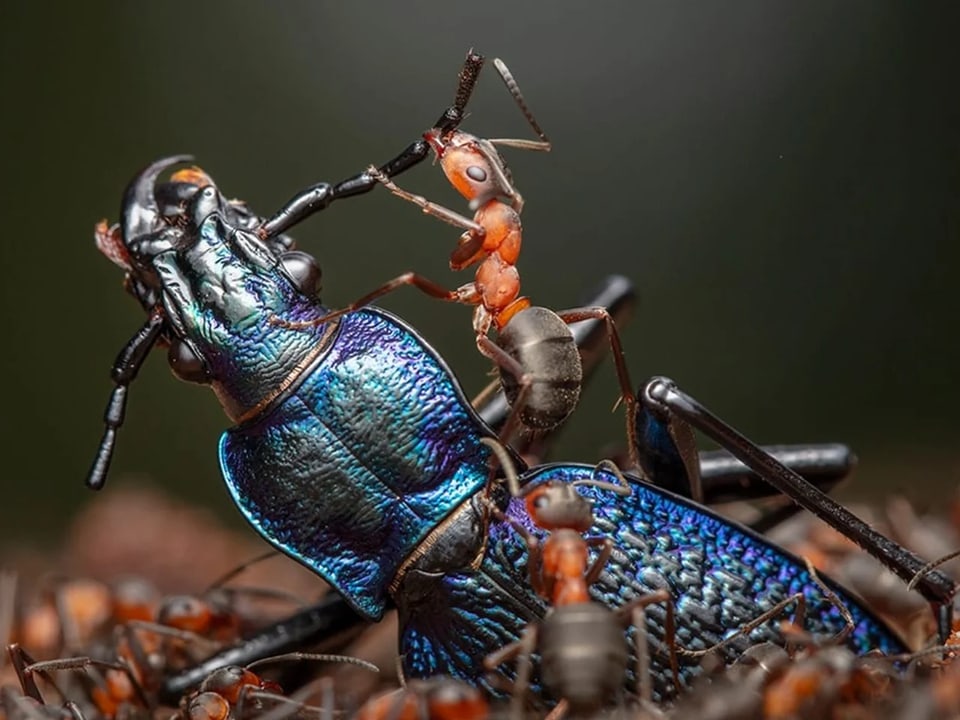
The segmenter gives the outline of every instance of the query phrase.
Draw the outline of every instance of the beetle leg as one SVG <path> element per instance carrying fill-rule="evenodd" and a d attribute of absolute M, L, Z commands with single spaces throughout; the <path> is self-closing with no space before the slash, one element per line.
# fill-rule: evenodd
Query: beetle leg
<path fill-rule="evenodd" d="M 150 314 L 146 322 L 141 328 L 128 342 L 116 358 L 111 372 L 115 385 L 107 405 L 104 416 L 105 430 L 92 466 L 85 482 L 92 489 L 97 490 L 103 487 L 112 457 L 118 429 L 123 423 L 129 386 L 136 377 L 150 351 L 160 336 L 166 318 L 162 310 L 158 305 Z"/>
<path fill-rule="evenodd" d="M 654 377 L 643 386 L 638 394 L 638 401 L 662 417 L 672 415 L 706 434 L 781 492 L 843 534 L 853 540 L 908 583 L 924 568 L 924 563 L 918 556 L 882 535 L 842 506 L 724 422 L 667 378 Z M 948 637 L 952 612 L 952 599 L 957 589 L 956 582 L 938 570 L 923 575 L 915 586 L 931 604 L 937 617 L 941 641 Z"/>

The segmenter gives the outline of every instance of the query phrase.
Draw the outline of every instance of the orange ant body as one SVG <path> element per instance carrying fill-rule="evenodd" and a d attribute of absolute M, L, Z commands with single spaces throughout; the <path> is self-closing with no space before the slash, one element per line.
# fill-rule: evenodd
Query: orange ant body
<path fill-rule="evenodd" d="M 505 163 L 495 147 L 499 145 L 548 152 L 551 144 L 528 109 L 515 81 L 503 62 L 495 58 L 495 66 L 531 126 L 539 136 L 540 140 L 504 139 L 484 139 L 457 129 L 443 131 L 432 129 L 423 135 L 433 149 L 450 184 L 467 200 L 474 215 L 472 219 L 402 190 L 373 166 L 367 171 L 396 195 L 421 207 L 423 211 L 465 230 L 450 258 L 450 269 L 458 271 L 479 263 L 473 282 L 446 294 L 446 299 L 477 306 L 473 326 L 478 336 L 486 336 L 492 325 L 501 331 L 517 313 L 531 306 L 529 299 L 520 296 L 520 278 L 516 266 L 522 242 L 521 213 L 524 201 L 513 184 Z"/>
<path fill-rule="evenodd" d="M 535 525 L 550 532 L 545 541 L 539 543 L 534 536 L 522 530 L 530 552 L 528 561 L 531 583 L 535 591 L 555 607 L 590 601 L 588 588 L 597 578 L 612 552 L 613 543 L 609 537 L 584 537 L 593 523 L 593 515 L 588 501 L 577 492 L 573 484 L 550 482 L 531 488 L 525 497 L 525 507 Z M 619 494 L 630 491 L 625 485 L 597 484 Z M 592 564 L 589 560 L 590 546 L 600 546 L 600 551 Z"/>

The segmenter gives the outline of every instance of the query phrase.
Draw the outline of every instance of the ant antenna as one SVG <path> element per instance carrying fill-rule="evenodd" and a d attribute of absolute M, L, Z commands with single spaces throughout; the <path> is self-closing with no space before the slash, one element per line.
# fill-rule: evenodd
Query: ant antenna
<path fill-rule="evenodd" d="M 517 139 L 491 139 L 490 143 L 524 149 L 548 152 L 552 147 L 551 143 L 539 125 L 525 101 L 517 83 L 514 77 L 502 60 L 495 58 L 493 62 L 500 76 L 511 95 L 531 127 L 538 136 L 540 141 Z"/>
<path fill-rule="evenodd" d="M 603 459 L 595 467 L 591 478 L 578 480 L 571 483 L 572 486 L 593 486 L 605 490 L 611 491 L 622 496 L 626 496 L 630 495 L 632 491 L 626 478 L 616 463 L 609 459 Z M 617 482 L 613 483 L 597 479 L 597 474 L 601 471 L 605 471 L 611 474 L 616 478 Z"/>
<path fill-rule="evenodd" d="M 509 489 L 513 497 L 524 497 L 533 487 L 521 489 L 515 464 L 503 444 L 495 438 L 483 437 L 479 441 L 486 445 L 492 450 L 498 461 L 504 474 Z"/>

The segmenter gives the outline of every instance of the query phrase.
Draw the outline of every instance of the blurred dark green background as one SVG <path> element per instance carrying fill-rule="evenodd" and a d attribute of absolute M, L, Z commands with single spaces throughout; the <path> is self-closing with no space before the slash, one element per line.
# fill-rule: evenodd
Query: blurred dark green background
<path fill-rule="evenodd" d="M 887 2 L 587 3 L 562 1 L 535 10 L 533 3 L 345 3 L 323 2 L 5 3 L 2 14 L 3 179 L 3 483 L 0 540 L 53 541 L 70 513 L 93 498 L 82 482 L 99 438 L 113 356 L 142 321 L 142 312 L 120 287 L 121 273 L 93 248 L 92 225 L 102 217 L 116 218 L 122 187 L 137 169 L 161 155 L 192 152 L 225 190 L 268 214 L 300 187 L 322 179 L 335 180 L 392 156 L 425 129 L 450 101 L 461 59 L 469 46 L 506 59 L 556 148 L 551 155 L 507 153 L 527 205 L 522 270 L 526 292 L 543 305 L 572 306 L 606 273 L 622 272 L 637 282 L 642 305 L 625 335 L 634 379 L 666 373 L 761 442 L 847 440 L 862 455 L 853 495 L 900 488 L 927 504 L 948 495 L 960 479 L 955 280 L 960 256 L 960 130 L 958 6 Z M 219 478 L 215 442 L 226 421 L 210 392 L 176 382 L 158 352 L 134 388 L 107 491 L 138 476 L 215 506 L 222 515 L 238 523 Z M 445 260 L 459 233 L 382 192 L 335 207 L 301 227 L 296 238 L 324 264 L 326 302 L 337 307 L 408 268 L 453 285 L 470 277 L 450 275 Z M 487 365 L 473 348 L 469 309 L 432 302 L 410 289 L 384 302 L 414 324 L 449 359 L 471 393 L 485 384 Z M 622 422 L 607 412 L 616 392 L 609 369 L 590 392 L 557 450 L 560 457 L 590 460 L 622 435 Z M 488 137 L 528 133 L 522 119 L 492 72 L 483 77 L 467 128 Z M 401 184 L 461 210 L 465 206 L 428 164 L 404 176 Z"/>

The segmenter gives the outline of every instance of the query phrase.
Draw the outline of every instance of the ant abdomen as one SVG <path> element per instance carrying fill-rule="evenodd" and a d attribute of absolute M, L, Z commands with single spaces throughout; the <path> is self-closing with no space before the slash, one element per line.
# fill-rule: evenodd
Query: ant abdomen
<path fill-rule="evenodd" d="M 550 622 L 541 623 L 540 632 L 541 671 L 544 685 L 554 697 L 566 699 L 573 708 L 590 712 L 605 704 L 616 694 L 622 683 L 628 661 L 627 644 L 622 625 L 615 620 L 609 608 L 594 602 L 587 602 L 553 608 Z"/>
<path fill-rule="evenodd" d="M 549 430 L 564 421 L 577 406 L 582 382 L 582 368 L 580 354 L 568 325 L 555 313 L 547 308 L 534 306 L 518 312 L 499 332 L 496 340 L 497 344 L 522 366 L 523 370 L 532 380 L 519 412 L 521 420 L 526 427 L 536 430 Z M 501 368 L 501 385 L 512 408 L 520 391 L 520 378 Z"/>

